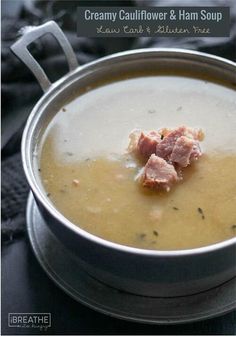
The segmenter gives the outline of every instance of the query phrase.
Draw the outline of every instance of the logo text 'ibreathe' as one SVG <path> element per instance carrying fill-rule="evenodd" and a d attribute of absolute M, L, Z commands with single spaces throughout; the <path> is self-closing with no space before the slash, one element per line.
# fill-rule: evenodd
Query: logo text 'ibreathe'
<path fill-rule="evenodd" d="M 51 314 L 49 313 L 9 313 L 8 316 L 8 325 L 9 327 L 28 328 L 37 328 L 41 330 L 45 330 L 50 327 L 51 327 Z"/>

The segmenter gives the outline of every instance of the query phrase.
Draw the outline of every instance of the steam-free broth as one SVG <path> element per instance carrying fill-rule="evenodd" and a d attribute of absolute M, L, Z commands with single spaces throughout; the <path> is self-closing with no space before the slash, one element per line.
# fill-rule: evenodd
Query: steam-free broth
<path fill-rule="evenodd" d="M 113 82 L 94 89 L 78 97 L 62 108 L 55 116 L 47 127 L 41 145 L 40 172 L 43 185 L 50 200 L 62 214 L 75 224 L 89 232 L 105 239 L 130 246 L 149 249 L 171 250 L 201 247 L 231 238 L 236 235 L 236 181 L 235 177 L 236 157 L 236 119 L 235 114 L 236 106 L 234 90 L 215 83 L 204 80 L 178 76 L 145 76 Z M 170 192 L 153 191 L 144 188 L 133 180 L 141 165 L 132 155 L 126 153 L 129 132 L 135 128 L 150 130 L 165 127 L 174 127 L 183 124 L 204 129 L 205 138 L 201 145 L 204 154 L 200 160 L 184 170 L 184 179 L 173 187 Z"/>

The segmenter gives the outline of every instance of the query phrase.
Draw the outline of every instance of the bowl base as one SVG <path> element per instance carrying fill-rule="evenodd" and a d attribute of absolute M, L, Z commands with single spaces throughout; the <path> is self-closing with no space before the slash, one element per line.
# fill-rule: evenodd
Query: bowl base
<path fill-rule="evenodd" d="M 74 299 L 102 313 L 122 319 L 139 322 L 161 324 L 171 324 L 184 323 L 211 318 L 229 312 L 236 308 L 236 278 L 232 279 L 220 286 L 210 290 L 197 294 L 180 297 L 163 298 L 139 296 L 117 290 L 102 283 L 89 276 L 80 266 L 77 259 L 62 245 L 49 229 L 42 218 L 32 195 L 30 193 L 27 206 L 27 228 L 30 242 L 37 259 L 42 267 L 51 279 L 64 291 Z"/>

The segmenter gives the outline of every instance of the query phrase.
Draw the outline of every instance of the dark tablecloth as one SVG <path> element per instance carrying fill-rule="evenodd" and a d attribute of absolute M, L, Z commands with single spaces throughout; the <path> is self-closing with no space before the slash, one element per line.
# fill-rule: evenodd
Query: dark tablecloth
<path fill-rule="evenodd" d="M 9 312 L 52 312 L 52 327 L 47 333 L 54 334 L 210 334 L 234 334 L 236 330 L 236 317 L 234 312 L 222 317 L 200 323 L 169 327 L 165 326 L 148 326 L 120 321 L 97 313 L 75 302 L 55 286 L 40 268 L 30 248 L 25 231 L 25 211 L 28 188 L 22 169 L 20 155 L 20 141 L 25 121 L 31 109 L 42 94 L 41 90 L 35 79 L 26 67 L 20 63 L 10 51 L 9 47 L 17 38 L 19 29 L 26 25 L 38 25 L 53 18 L 63 29 L 71 43 L 80 63 L 85 63 L 102 56 L 121 50 L 145 47 L 176 47 L 200 50 L 228 58 L 232 60 L 236 59 L 236 43 L 235 39 L 236 31 L 236 7 L 234 1 L 198 1 L 197 5 L 231 5 L 231 33 L 229 38 L 173 38 L 111 39 L 93 39 L 77 38 L 76 33 L 76 1 L 38 1 L 4 0 L 2 4 L 2 334 L 41 334 L 35 329 L 9 328 L 7 318 Z M 43 66 L 50 79 L 55 80 L 67 71 L 65 60 L 55 41 L 47 35 L 31 46 L 31 50 Z M 125 5 L 167 5 L 166 1 L 130 1 L 126 0 Z M 169 0 L 168 5 L 196 5 L 196 1 L 175 1 Z M 113 1 L 113 5 L 121 5 L 122 1 Z M 108 1 L 99 1 L 99 5 L 104 5 Z"/>

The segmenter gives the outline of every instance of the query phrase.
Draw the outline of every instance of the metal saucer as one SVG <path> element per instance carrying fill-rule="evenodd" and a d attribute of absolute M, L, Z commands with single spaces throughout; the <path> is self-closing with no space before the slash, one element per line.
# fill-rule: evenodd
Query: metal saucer
<path fill-rule="evenodd" d="M 27 228 L 30 241 L 35 255 L 42 267 L 51 279 L 64 291 L 76 300 L 102 313 L 122 319 L 138 322 L 160 324 L 172 324 L 192 322 L 210 318 L 224 314 L 236 308 L 236 277 L 220 286 L 205 292 L 185 297 L 165 298 L 147 297 L 134 295 L 129 293 L 121 292 L 98 281 L 89 276 L 80 266 L 78 261 L 55 237 L 47 227 L 39 212 L 36 204 L 32 195 L 30 193 L 27 206 Z"/>

